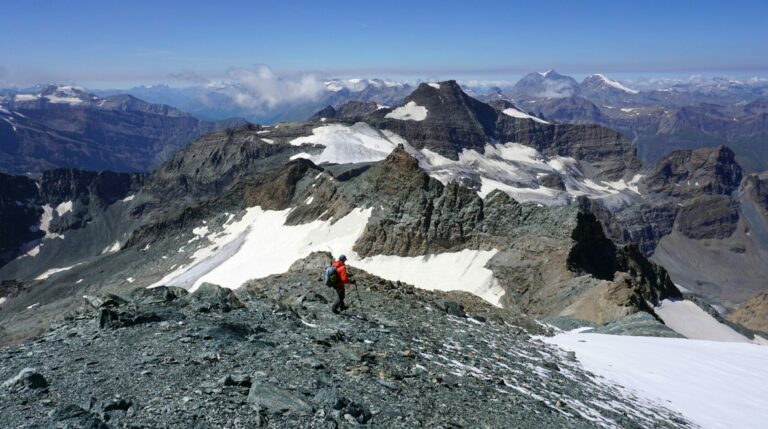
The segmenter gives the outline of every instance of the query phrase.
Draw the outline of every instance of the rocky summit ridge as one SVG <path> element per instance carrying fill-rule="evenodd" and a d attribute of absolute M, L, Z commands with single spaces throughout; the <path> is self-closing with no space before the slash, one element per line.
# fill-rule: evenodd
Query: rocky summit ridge
<path fill-rule="evenodd" d="M 254 281 L 233 292 L 208 283 L 191 294 L 184 289 L 163 287 L 127 291 L 120 295 L 87 296 L 77 308 L 34 342 L 0 350 L 2 380 L 10 379 L 0 390 L 0 408 L 5 424 L 23 428 L 31 422 L 60 428 L 187 427 L 377 427 L 545 427 L 560 428 L 623 427 L 690 427 L 682 417 L 662 407 L 644 405 L 617 387 L 606 384 L 580 368 L 577 358 L 535 338 L 549 331 L 528 317 L 508 313 L 467 294 L 429 292 L 353 270 L 360 289 L 343 318 L 327 312 L 330 290 L 319 284 L 317 270 L 331 254 L 312 254 L 285 273 Z"/>

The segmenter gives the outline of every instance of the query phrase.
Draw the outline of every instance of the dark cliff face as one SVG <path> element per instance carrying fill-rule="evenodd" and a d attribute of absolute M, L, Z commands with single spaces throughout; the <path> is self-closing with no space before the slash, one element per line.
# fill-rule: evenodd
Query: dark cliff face
<path fill-rule="evenodd" d="M 107 171 L 97 172 L 72 169 L 57 169 L 43 172 L 40 182 L 40 195 L 43 200 L 51 204 L 56 204 L 70 200 L 77 200 L 86 205 L 92 201 L 105 207 L 133 193 L 137 192 L 144 182 L 146 175 L 139 173 L 118 173 Z"/>
<path fill-rule="evenodd" d="M 38 202 L 39 198 L 37 185 L 35 181 L 24 176 L 12 176 L 0 173 L 0 266 L 15 258 L 24 244 L 39 238 L 44 234 L 36 229 L 42 210 Z"/>
<path fill-rule="evenodd" d="M 729 195 L 738 188 L 742 178 L 742 169 L 736 161 L 734 152 L 724 145 L 712 148 L 678 151 L 672 153 L 657 163 L 649 175 L 642 180 L 650 192 L 673 196 L 689 197 L 714 194 Z"/>
<path fill-rule="evenodd" d="M 43 206 L 48 206 L 50 217 L 47 228 L 50 233 L 63 233 L 83 228 L 90 221 L 101 216 L 109 206 L 138 191 L 143 183 L 145 175 L 132 173 L 96 172 L 68 169 L 44 171 L 37 181 L 24 176 L 11 176 L 0 173 L 0 268 L 39 243 L 46 233 L 38 229 L 43 213 Z M 55 209 L 60 203 L 67 203 L 66 213 L 60 215 Z"/>

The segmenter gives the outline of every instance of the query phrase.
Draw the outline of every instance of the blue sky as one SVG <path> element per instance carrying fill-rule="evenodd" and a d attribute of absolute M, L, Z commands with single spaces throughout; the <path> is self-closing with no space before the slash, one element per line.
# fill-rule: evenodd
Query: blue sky
<path fill-rule="evenodd" d="M 37 82 L 71 82 L 93 86 L 117 86 L 137 83 L 182 82 L 225 77 L 229 69 L 264 64 L 281 73 L 315 72 L 340 77 L 443 78 L 512 79 L 531 71 L 553 68 L 577 76 L 593 72 L 623 76 L 707 73 L 729 75 L 768 75 L 768 1 L 693 1 L 681 0 L 651 1 L 480 1 L 460 2 L 412 1 L 196 1 L 62 1 L 22 0 L 5 2 L 0 15 L 0 83 L 21 85 Z"/>

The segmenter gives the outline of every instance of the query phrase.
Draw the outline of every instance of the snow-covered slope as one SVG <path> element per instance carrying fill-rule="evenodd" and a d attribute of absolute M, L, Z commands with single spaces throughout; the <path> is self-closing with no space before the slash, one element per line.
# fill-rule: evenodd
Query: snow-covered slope
<path fill-rule="evenodd" d="M 463 290 L 477 295 L 497 306 L 504 292 L 485 265 L 498 252 L 472 250 L 415 257 L 405 257 L 378 255 L 361 259 L 352 249 L 367 224 L 371 211 L 359 209 L 334 222 L 318 220 L 300 225 L 284 225 L 291 210 L 267 211 L 253 206 L 237 221 L 232 216 L 222 232 L 209 233 L 205 223 L 192 231 L 196 237 L 191 241 L 206 240 L 207 244 L 195 252 L 190 263 L 175 269 L 152 286 L 171 285 L 194 290 L 206 281 L 234 289 L 251 279 L 257 279 L 286 272 L 294 262 L 316 251 L 328 251 L 335 255 L 347 254 L 351 265 L 392 281 L 404 281 L 426 290 Z"/>
<path fill-rule="evenodd" d="M 747 344 L 668 338 L 622 336 L 570 332 L 542 339 L 547 342 L 575 352 L 579 362 L 606 382 L 627 387 L 646 400 L 664 403 L 706 429 L 764 429 L 768 420 L 768 347 Z"/>

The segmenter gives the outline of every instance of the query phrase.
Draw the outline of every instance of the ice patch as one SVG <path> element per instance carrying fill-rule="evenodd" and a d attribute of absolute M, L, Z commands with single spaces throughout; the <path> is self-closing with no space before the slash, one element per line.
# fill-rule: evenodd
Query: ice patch
<path fill-rule="evenodd" d="M 525 119 L 530 119 L 543 124 L 548 124 L 550 123 L 541 119 L 525 113 L 514 108 L 508 108 L 503 110 L 503 113 L 511 117 Z"/>
<path fill-rule="evenodd" d="M 417 105 L 414 101 L 411 101 L 406 104 L 395 109 L 384 116 L 388 118 L 400 120 L 404 120 L 423 121 L 427 116 L 428 111 L 425 107 Z"/>
<path fill-rule="evenodd" d="M 765 365 L 768 360 L 768 347 L 748 344 L 667 338 L 622 336 L 616 335 L 563 333 L 542 340 L 575 352 L 579 361 L 586 369 L 607 380 L 630 389 L 648 400 L 663 403 L 704 428 L 732 428 L 753 429 L 764 428 L 768 419 L 768 395 L 765 390 L 768 385 L 768 372 Z"/>

